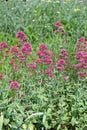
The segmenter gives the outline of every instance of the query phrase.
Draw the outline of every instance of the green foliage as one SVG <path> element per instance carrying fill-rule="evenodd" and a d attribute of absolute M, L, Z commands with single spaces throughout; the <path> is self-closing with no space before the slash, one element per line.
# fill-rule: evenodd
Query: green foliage
<path fill-rule="evenodd" d="M 87 94 L 85 81 L 78 81 L 78 83 L 77 84 L 73 82 L 66 82 L 65 84 L 61 81 L 55 81 L 44 83 L 42 87 L 38 82 L 33 82 L 33 84 L 31 79 L 30 79 L 26 81 L 28 86 L 25 86 L 27 90 L 24 96 L 25 97 L 20 98 L 16 96 L 14 99 L 10 98 L 8 101 L 8 97 L 5 97 L 4 102 L 0 101 L 0 109 L 3 114 L 3 119 L 1 115 L 2 120 L 0 120 L 1 123 L 3 123 L 3 130 L 6 128 L 7 130 L 11 129 L 15 130 L 19 129 L 22 130 L 31 128 L 31 130 L 37 129 L 38 130 L 43 128 L 48 129 L 54 128 L 56 130 L 56 129 L 60 130 L 64 129 L 65 130 L 70 130 L 77 129 L 77 130 L 81 129 L 85 129 L 87 126 L 86 127 L 87 121 L 87 115 L 86 111 L 87 107 L 86 108 L 87 103 L 87 99 L 86 92 Z"/>
<path fill-rule="evenodd" d="M 0 72 L 5 74 L 4 78 L 0 82 L 0 130 L 59 130 L 87 130 L 87 77 L 83 79 L 75 79 L 73 71 L 68 67 L 67 75 L 72 77 L 66 81 L 62 80 L 61 74 L 57 73 L 57 78 L 52 79 L 46 75 L 42 75 L 38 74 L 32 77 L 29 76 L 32 71 L 28 71 L 20 65 L 18 72 L 14 72 L 12 68 L 9 65 L 10 58 L 4 57 L 2 60 L 2 55 L 4 52 L 0 50 Z M 75 60 L 73 58 L 75 51 L 73 51 L 78 38 L 82 36 L 87 36 L 87 24 L 86 20 L 87 16 L 87 3 L 79 3 L 73 0 L 69 1 L 67 0 L 63 3 L 57 0 L 47 0 L 49 1 L 41 0 L 33 0 L 35 1 L 30 0 L 25 2 L 20 0 L 8 0 L 8 2 L 4 1 L 0 1 L 0 42 L 5 41 L 9 43 L 7 44 L 11 47 L 17 44 L 18 42 L 16 38 L 14 38 L 18 30 L 23 30 L 26 34 L 30 43 L 32 43 L 34 48 L 33 53 L 34 58 L 36 58 L 35 54 L 38 49 L 38 45 L 43 42 L 49 45 L 50 50 L 56 53 L 54 54 L 59 54 L 61 48 L 66 48 L 70 56 L 70 61 L 75 64 Z M 56 21 L 62 21 L 64 28 L 67 33 L 65 36 L 59 35 L 55 35 L 55 30 L 54 25 Z M 20 81 L 20 92 L 14 91 L 10 91 L 9 86 L 9 79 Z M 31 55 L 28 59 L 30 63 L 33 60 Z M 40 66 L 40 69 L 45 67 L 44 66 Z M 1 64 L 2 61 L 5 64 Z"/>
<path fill-rule="evenodd" d="M 15 35 L 18 30 L 22 30 L 26 32 L 29 38 L 30 42 L 35 43 L 39 42 L 37 41 L 45 42 L 43 41 L 47 38 L 53 37 L 52 36 L 54 33 L 54 23 L 57 21 L 61 21 L 65 27 L 68 34 L 72 39 L 73 41 L 76 40 L 83 35 L 86 36 L 87 34 L 86 32 L 87 26 L 86 20 L 87 14 L 85 13 L 87 9 L 86 8 L 86 3 L 79 4 L 72 0 L 70 3 L 69 1 L 65 3 L 65 2 L 63 3 L 58 0 L 42 1 L 39 0 L 31 1 L 30 0 L 25 2 L 16 0 L 9 0 L 8 2 L 2 1 L 0 1 L 0 29 L 1 33 L 3 30 L 5 33 L 9 33 L 13 35 Z M 80 31 L 81 30 L 83 31 Z"/>

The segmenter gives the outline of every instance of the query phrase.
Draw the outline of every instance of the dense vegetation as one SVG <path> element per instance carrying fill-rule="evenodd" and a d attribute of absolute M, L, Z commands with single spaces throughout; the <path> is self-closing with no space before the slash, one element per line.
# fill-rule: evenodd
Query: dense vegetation
<path fill-rule="evenodd" d="M 57 0 L 26 0 L 26 2 L 22 0 L 11 0 L 5 1 L 1 0 L 0 3 L 0 130 L 87 130 L 87 12 L 87 2 L 83 3 L 73 0 L 64 0 L 64 2 Z"/>

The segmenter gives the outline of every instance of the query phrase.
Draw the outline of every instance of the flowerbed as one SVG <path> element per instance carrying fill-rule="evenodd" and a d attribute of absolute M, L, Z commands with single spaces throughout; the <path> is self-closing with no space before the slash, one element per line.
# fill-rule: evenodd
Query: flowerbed
<path fill-rule="evenodd" d="M 5 34 L 2 31 L 0 38 L 0 130 L 87 130 L 87 47 L 86 32 L 83 33 L 83 27 L 80 33 L 76 35 L 75 28 L 75 23 L 74 24 L 64 22 L 65 16 L 62 20 L 62 13 L 60 20 L 56 22 L 57 17 L 55 19 L 55 24 L 53 19 L 50 24 L 50 29 L 48 25 L 45 29 L 45 21 L 41 18 L 47 16 L 40 13 L 42 12 L 46 13 L 46 11 L 48 4 L 53 5 L 51 9 L 55 6 L 55 12 L 57 9 L 57 5 L 62 4 L 57 1 L 52 2 L 52 1 L 46 3 L 43 1 L 40 4 L 41 7 L 43 2 L 44 8 L 39 8 L 34 10 L 39 17 L 41 22 L 42 20 L 43 22 L 39 24 L 43 26 L 41 30 L 36 27 L 34 28 L 35 32 L 32 31 L 33 23 L 31 27 L 25 27 L 21 29 L 17 33 L 18 29 L 14 28 L 16 33 L 17 31 L 16 37 L 14 32 L 11 36 L 10 30 L 12 26 L 9 25 L 9 33 L 4 29 Z M 64 7 L 65 10 L 68 5 L 65 3 Z M 8 0 L 10 1 L 5 4 L 11 4 L 12 1 Z M 37 16 L 34 14 L 36 17 L 35 21 L 37 21 Z M 71 15 L 75 18 L 74 14 Z M 50 19 L 51 20 L 51 15 L 49 15 Z M 76 18 L 74 22 L 77 22 Z M 70 20 L 69 16 L 67 19 Z M 44 33 L 48 32 L 47 35 Z M 27 3 L 25 1 L 24 5 Z M 76 10 L 77 13 L 80 12 Z M 47 25 L 50 23 L 48 21 Z M 33 14 L 32 17 L 33 20 Z M 86 29 L 86 23 L 85 25 Z"/>
<path fill-rule="evenodd" d="M 53 129 L 75 129 L 75 128 L 79 129 L 78 124 L 79 122 L 78 121 L 80 117 L 79 113 L 81 108 L 80 108 L 78 100 L 81 98 L 86 96 L 84 91 L 86 87 L 87 67 L 87 43 L 84 37 L 81 37 L 78 41 L 74 50 L 76 53 L 73 57 L 74 61 L 75 59 L 75 64 L 71 63 L 69 54 L 65 48 L 61 49 L 59 54 L 55 54 L 55 52 L 51 51 L 46 44 L 40 44 L 38 48 L 38 51 L 33 51 L 33 48 L 31 44 L 27 41 L 27 37 L 24 33 L 24 32 L 21 31 L 17 33 L 16 37 L 18 40 L 18 44 L 10 47 L 6 42 L 1 42 L 0 45 L 1 60 L 0 65 L 1 63 L 1 69 L 2 73 L 0 74 L 1 94 L 1 99 L 5 101 L 1 103 L 1 117 L 2 125 L 4 122 L 4 127 L 6 127 L 6 129 L 27 129 L 35 127 L 38 129 L 51 129 L 53 126 Z M 20 117 L 14 117 L 19 119 L 17 119 L 17 120 L 13 118 L 12 113 L 18 113 Z M 62 25 L 58 21 L 55 26 L 58 28 Z M 86 107 L 84 106 L 81 111 L 83 114 L 86 109 Z M 77 111 L 76 115 L 72 115 L 73 111 Z M 84 99 L 81 99 L 84 105 L 86 103 Z M 84 83 L 85 83 L 82 88 L 80 85 Z M 19 106 L 24 104 L 25 103 L 25 107 L 21 106 Z M 83 81 L 79 85 L 80 80 Z M 73 102 L 73 103 L 70 107 L 69 105 Z M 15 106 L 15 104 L 17 108 L 18 107 L 16 110 Z M 84 92 L 82 93 L 82 95 L 80 91 Z M 75 107 L 76 108 L 72 108 L 72 106 Z M 76 100 L 75 101 L 75 103 L 72 101 Z M 76 110 L 71 110 L 71 109 L 75 109 Z M 77 104 L 76 106 L 75 104 L 76 102 Z M 6 94 L 6 96 L 3 95 Z M 70 99 L 67 98 L 70 97 Z M 37 101 L 40 100 L 39 102 Z M 21 120 L 20 118 L 21 115 Z M 30 120 L 33 119 L 35 120 Z M 81 125 L 80 123 L 79 126 Z"/>

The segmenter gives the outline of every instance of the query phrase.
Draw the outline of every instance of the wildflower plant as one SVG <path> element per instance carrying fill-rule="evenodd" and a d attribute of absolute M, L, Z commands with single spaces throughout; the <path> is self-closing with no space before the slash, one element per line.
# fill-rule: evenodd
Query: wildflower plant
<path fill-rule="evenodd" d="M 84 3 L 77 3 L 76 2 L 74 6 L 74 1 L 67 1 L 67 0 L 63 3 L 57 0 L 43 1 L 33 1 L 33 5 L 31 1 L 22 2 L 24 1 L 9 0 L 9 2 L 0 2 L 0 10 L 4 9 L 0 16 L 1 17 L 0 21 L 4 21 L 0 25 L 1 29 L 0 42 L 0 129 L 5 130 L 26 130 L 30 129 L 35 130 L 70 130 L 87 130 L 87 94 L 87 53 L 86 28 L 86 22 L 84 22 L 86 17 L 85 8 L 83 8 Z M 80 8 L 80 15 L 79 11 L 75 11 L 75 8 Z"/>

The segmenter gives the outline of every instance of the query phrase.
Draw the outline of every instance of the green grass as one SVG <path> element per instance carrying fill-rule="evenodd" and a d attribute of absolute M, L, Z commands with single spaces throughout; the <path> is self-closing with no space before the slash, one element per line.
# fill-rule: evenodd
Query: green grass
<path fill-rule="evenodd" d="M 56 0 L 47 2 L 43 1 L 36 0 L 32 2 L 31 1 L 23 2 L 15 0 L 13 1 L 9 0 L 9 2 L 0 2 L 0 29 L 1 33 L 3 31 L 6 33 L 10 33 L 12 36 L 13 34 L 15 35 L 17 31 L 21 29 L 25 31 L 28 35 L 31 42 L 37 41 L 37 42 L 41 40 L 42 41 L 44 41 L 46 37 L 47 38 L 52 37 L 54 29 L 54 23 L 57 21 L 61 21 L 65 27 L 67 32 L 68 32 L 68 35 L 72 37 L 72 40 L 77 40 L 77 38 L 82 36 L 83 35 L 87 36 L 86 32 L 87 26 L 86 20 L 87 14 L 85 13 L 87 9 L 86 8 L 86 3 L 82 3 L 80 4 L 76 3 L 73 1 L 65 3 L 61 3 L 60 1 Z M 78 8 L 82 10 L 78 11 Z M 49 7 L 51 8 L 48 8 Z M 83 31 L 80 31 L 81 30 Z"/>

